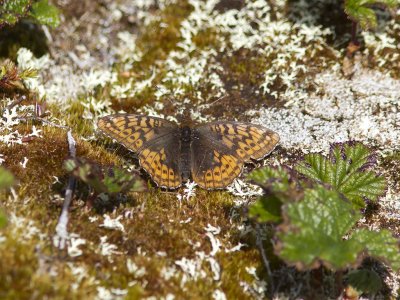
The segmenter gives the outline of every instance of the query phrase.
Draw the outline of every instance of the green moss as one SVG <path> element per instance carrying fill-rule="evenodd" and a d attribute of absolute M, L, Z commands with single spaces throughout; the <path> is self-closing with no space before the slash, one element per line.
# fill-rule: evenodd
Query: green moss
<path fill-rule="evenodd" d="M 260 54 L 255 51 L 253 52 L 247 49 L 242 49 L 235 52 L 233 56 L 222 56 L 222 64 L 224 65 L 228 79 L 236 84 L 245 84 L 259 87 L 264 80 L 264 78 L 260 75 L 263 74 L 268 63 L 268 58 Z"/>
<path fill-rule="evenodd" d="M 37 246 L 38 240 L 34 239 L 26 239 L 21 244 L 21 236 L 17 235 L 9 228 L 5 235 L 6 239 L 0 245 L 0 251 L 2 254 L 0 257 L 0 279 L 0 299 L 41 299 L 45 298 L 60 299 L 79 299 L 86 296 L 94 295 L 94 290 L 83 283 L 80 287 L 81 289 L 73 289 L 71 283 L 75 282 L 76 279 L 66 264 L 58 261 L 56 257 L 49 256 L 50 253 L 42 253 L 43 249 Z M 53 271 L 51 276 L 49 270 Z"/>
<path fill-rule="evenodd" d="M 170 51 L 178 49 L 176 44 L 181 40 L 180 31 L 180 23 L 192 12 L 192 6 L 186 1 L 179 1 L 179 2 L 167 5 L 164 10 L 159 11 L 156 15 L 158 18 L 143 29 L 140 37 L 137 42 L 139 49 L 145 54 L 139 65 L 143 67 L 145 66 L 149 67 L 153 66 L 155 61 L 161 60 L 165 60 Z"/>
<path fill-rule="evenodd" d="M 193 8 L 185 1 L 179 1 L 179 2 L 167 5 L 163 10 L 154 11 L 155 16 L 155 20 L 140 30 L 139 36 L 136 42 L 137 47 L 143 54 L 141 60 L 133 63 L 131 72 L 128 77 L 122 76 L 124 70 L 119 77 L 119 84 L 126 84 L 131 76 L 138 82 L 149 79 L 155 71 L 156 73 L 151 87 L 146 87 L 141 91 L 136 94 L 121 101 L 118 99 L 112 99 L 113 104 L 113 108 L 117 111 L 122 109 L 128 112 L 133 112 L 144 105 L 153 103 L 155 100 L 154 92 L 156 91 L 156 86 L 165 75 L 161 62 L 166 59 L 171 51 L 179 49 L 178 42 L 181 41 L 180 26 L 181 22 L 191 13 Z"/>
<path fill-rule="evenodd" d="M 212 48 L 218 48 L 220 45 L 219 38 L 220 38 L 219 34 L 216 29 L 210 27 L 200 31 L 199 33 L 192 38 L 193 43 L 195 44 L 197 49 Z"/>

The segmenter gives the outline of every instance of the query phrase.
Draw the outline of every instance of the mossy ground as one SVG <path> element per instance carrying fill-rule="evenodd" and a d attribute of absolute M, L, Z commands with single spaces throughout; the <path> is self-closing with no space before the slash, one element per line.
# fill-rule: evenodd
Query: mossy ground
<path fill-rule="evenodd" d="M 258 34 L 267 40 L 235 48 L 239 38 L 230 39 L 231 34 L 240 36 L 240 29 L 220 21 L 214 28 L 191 17 L 196 8 L 187 1 L 152 3 L 148 6 L 137 7 L 132 13 L 122 5 L 117 9 L 123 16 L 119 18 L 112 0 L 102 4 L 84 0 L 82 6 L 58 4 L 65 18 L 59 28 L 50 32 L 54 42 L 42 43 L 44 33 L 37 28 L 43 48 L 36 46 L 30 49 L 40 57 L 48 46 L 55 64 L 44 72 L 41 84 L 48 89 L 47 108 L 53 118 L 70 127 L 77 142 L 77 155 L 103 166 L 124 166 L 136 163 L 132 154 L 97 133 L 94 125 L 98 116 L 121 110 L 128 112 L 155 113 L 174 117 L 185 108 L 190 108 L 198 120 L 238 119 L 246 122 L 266 108 L 281 109 L 296 101 L 297 92 L 301 90 L 301 97 L 326 93 L 316 83 L 327 69 L 337 69 L 345 55 L 344 49 L 349 37 L 341 9 L 331 3 L 329 9 L 320 7 L 321 1 L 313 1 L 321 17 L 313 20 L 316 37 L 307 40 L 310 33 L 299 32 L 305 28 L 292 25 L 307 11 L 298 8 L 305 1 L 290 1 L 284 5 L 279 1 L 265 1 L 270 8 L 271 22 L 280 21 L 291 22 L 291 29 L 276 24 L 277 38 L 272 39 L 269 31 L 258 31 L 262 24 L 249 22 L 255 32 L 246 32 L 248 38 Z M 29 120 L 14 127 L 22 134 L 29 134 L 33 125 L 42 130 L 41 137 L 34 137 L 29 141 L 10 146 L 0 144 L 0 152 L 5 158 L 3 165 L 15 175 L 17 181 L 11 192 L 2 192 L 0 205 L 8 215 L 8 225 L 0 230 L 0 299 L 74 299 L 117 298 L 136 299 L 149 297 L 166 298 L 173 295 L 178 299 L 219 299 L 215 291 L 222 291 L 228 299 L 246 299 L 267 297 L 263 284 L 269 280 L 256 244 L 253 225 L 247 218 L 246 205 L 253 198 L 236 196 L 226 191 L 208 191 L 197 189 L 195 197 L 179 201 L 176 195 L 184 191 L 164 191 L 159 189 L 143 174 L 148 183 L 147 192 L 132 192 L 120 198 L 101 201 L 97 199 L 93 207 L 88 206 L 87 201 L 92 192 L 83 182 L 78 182 L 69 216 L 68 231 L 76 235 L 71 239 L 69 247 L 81 250 L 80 255 L 71 255 L 68 251 L 57 248 L 53 240 L 69 175 L 62 166 L 68 156 L 67 130 Z M 282 268 L 282 278 L 276 285 L 281 297 L 326 297 L 339 295 L 332 287 L 334 278 L 323 269 L 304 273 L 288 268 L 274 255 L 269 244 L 267 248 L 273 268 Z M 116 78 L 89 90 L 81 87 L 79 96 L 71 97 L 68 89 L 62 90 L 68 96 L 66 100 L 47 84 L 59 76 L 65 82 L 72 81 L 70 73 L 62 73 L 70 64 L 83 61 L 88 52 L 93 64 L 102 71 L 111 69 Z M 389 65 L 396 55 L 391 47 L 380 49 L 370 42 L 362 53 L 363 66 L 396 76 L 400 64 Z M 381 173 L 388 179 L 393 196 L 399 195 L 400 154 L 396 152 L 380 160 Z M 18 56 L 16 52 L 21 45 L 28 47 L 28 37 L 14 29 L 0 29 L 7 38 L 7 45 L 0 55 L 14 59 Z M 299 147 L 278 147 L 267 163 L 293 163 L 304 154 Z M 368 225 L 400 232 L 398 219 L 386 217 L 379 209 L 367 217 Z M 213 11 L 222 14 L 235 9 L 256 13 L 263 8 L 253 9 L 241 1 L 219 1 Z M 128 32 L 136 45 L 133 51 L 118 45 L 117 32 Z M 219 251 L 212 255 L 213 245 L 206 229 L 209 224 L 221 230 L 213 235 L 221 244 Z M 102 225 L 106 218 L 103 213 L 124 225 L 124 231 L 106 228 Z M 190 49 L 184 35 L 185 21 L 200 29 L 192 33 Z M 390 23 L 387 35 L 399 41 L 398 27 Z M 336 29 L 336 35 L 323 36 L 319 27 Z M 175 262 L 190 260 L 191 270 L 184 270 Z M 134 85 L 154 76 L 151 83 L 141 88 Z M 129 84 L 128 92 L 117 94 L 115 89 Z M 247 244 L 237 251 L 227 251 L 240 243 Z M 96 105 L 106 98 L 111 101 L 99 109 Z M 82 56 L 71 59 L 71 51 L 82 52 Z M 273 235 L 268 228 L 263 228 L 267 235 L 266 242 Z M 86 243 L 76 247 L 72 244 L 80 239 Z M 103 37 L 113 46 L 99 44 Z M 157 96 L 161 86 L 169 92 Z M 221 271 L 212 270 L 214 259 Z M 292 49 L 283 50 L 285 45 L 294 42 Z M 297 73 L 293 79 L 284 76 L 292 72 Z M 205 66 L 199 71 L 192 71 L 204 62 Z M 387 288 L 385 295 L 397 292 Z M 15 34 L 23 38 L 15 43 Z M 27 158 L 26 169 L 21 163 Z M 83 44 L 86 50 L 75 48 Z M 83 72 L 77 66 L 73 72 Z M 10 36 L 8 30 L 18 32 Z M 381 62 L 384 56 L 389 62 Z M 323 18 L 327 14 L 333 18 Z"/>

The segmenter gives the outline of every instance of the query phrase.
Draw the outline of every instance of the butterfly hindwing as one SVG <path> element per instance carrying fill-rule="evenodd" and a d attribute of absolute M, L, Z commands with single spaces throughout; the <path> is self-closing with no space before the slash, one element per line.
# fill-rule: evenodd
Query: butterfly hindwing
<path fill-rule="evenodd" d="M 128 114 L 116 114 L 101 118 L 98 122 L 98 128 L 107 135 L 131 150 L 136 152 L 141 166 L 148 172 L 156 184 L 161 187 L 176 188 L 181 184 L 181 179 L 178 162 L 179 154 L 179 127 L 172 122 L 159 118 Z"/>
<path fill-rule="evenodd" d="M 179 160 L 180 152 L 179 147 L 180 143 L 178 134 L 175 132 L 171 134 L 165 135 L 155 140 L 155 141 L 144 146 L 138 154 L 139 162 L 142 168 L 148 173 L 149 173 L 155 183 L 161 187 L 172 188 L 176 188 L 180 186 L 182 181 L 179 165 Z"/>
<path fill-rule="evenodd" d="M 271 152 L 275 147 L 279 140 L 278 134 L 261 126 L 257 125 L 235 122 L 215 122 L 199 126 L 193 129 L 194 138 L 192 144 L 192 177 L 201 187 L 208 188 L 223 188 L 230 184 L 240 173 L 244 163 L 252 160 L 250 159 L 261 159 Z"/>
<path fill-rule="evenodd" d="M 220 147 L 203 135 L 199 134 L 192 142 L 191 153 L 191 169 L 192 179 L 201 187 L 209 189 L 221 188 L 225 187 L 231 183 L 235 177 L 239 175 L 241 171 L 242 162 L 238 161 L 231 151 L 225 147 Z M 195 130 L 194 134 L 197 134 Z"/>

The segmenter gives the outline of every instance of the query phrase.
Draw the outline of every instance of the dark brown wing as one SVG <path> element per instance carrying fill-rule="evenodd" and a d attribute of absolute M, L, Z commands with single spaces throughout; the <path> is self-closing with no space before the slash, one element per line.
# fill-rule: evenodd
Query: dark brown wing
<path fill-rule="evenodd" d="M 279 135 L 274 132 L 259 125 L 235 122 L 225 122 L 221 121 L 198 126 L 193 129 L 193 141 L 191 147 L 191 166 L 192 178 L 200 186 L 208 189 L 223 188 L 230 184 L 241 172 L 244 163 L 254 159 L 258 160 L 269 154 L 275 147 L 279 140 Z"/>
<path fill-rule="evenodd" d="M 182 182 L 181 174 L 179 166 L 180 148 L 180 143 L 179 136 L 175 133 L 173 134 L 165 135 L 157 139 L 153 142 L 144 145 L 138 155 L 140 164 L 150 175 L 156 184 L 161 187 L 172 188 L 176 188 L 180 186 Z"/>
<path fill-rule="evenodd" d="M 131 150 L 137 152 L 140 165 L 147 171 L 158 186 L 170 188 L 175 188 L 181 185 L 181 178 L 178 161 L 180 156 L 179 149 L 180 142 L 179 139 L 179 127 L 174 123 L 160 118 L 128 114 L 116 114 L 101 118 L 98 122 L 98 128 L 107 135 Z"/>

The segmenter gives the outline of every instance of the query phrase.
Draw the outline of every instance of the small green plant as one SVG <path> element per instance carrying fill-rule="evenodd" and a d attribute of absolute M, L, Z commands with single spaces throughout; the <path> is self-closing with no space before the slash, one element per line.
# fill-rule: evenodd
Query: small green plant
<path fill-rule="evenodd" d="M 58 9 L 54 6 L 49 4 L 47 0 L 41 0 L 37 1 L 33 0 L 4 0 L 0 2 L 0 28 L 6 25 L 14 25 L 18 22 L 23 18 L 27 18 L 37 23 L 47 25 L 53 27 L 57 27 L 60 22 L 59 13 Z"/>
<path fill-rule="evenodd" d="M 351 56 L 354 52 L 358 50 L 360 44 L 357 39 L 357 30 L 358 24 L 363 30 L 374 29 L 377 25 L 377 17 L 375 12 L 372 7 L 375 6 L 382 6 L 387 8 L 393 12 L 400 4 L 400 0 L 345 0 L 344 6 L 344 10 L 347 15 L 352 21 L 351 40 L 347 48 L 347 56 Z"/>
<path fill-rule="evenodd" d="M 377 201 L 378 197 L 384 195 L 386 188 L 386 184 L 385 179 L 368 170 L 372 168 L 375 164 L 375 159 L 368 148 L 360 143 L 354 145 L 348 144 L 343 145 L 339 144 L 334 145 L 328 158 L 318 154 L 310 154 L 306 155 L 303 162 L 297 165 L 295 169 L 300 173 L 315 181 L 325 183 L 342 194 L 352 202 L 355 207 L 365 207 L 365 198 L 373 201 Z"/>
<path fill-rule="evenodd" d="M 284 215 L 284 221 L 279 227 L 279 232 L 277 236 L 280 242 L 277 251 L 278 255 L 290 264 L 294 264 L 301 269 L 318 268 L 321 264 L 334 270 L 342 270 L 352 266 L 356 266 L 365 254 L 385 261 L 395 269 L 400 269 L 400 254 L 396 240 L 388 230 L 382 230 L 378 232 L 361 229 L 352 230 L 356 223 L 361 217 L 360 213 L 354 210 L 351 203 L 342 198 L 337 192 L 318 185 L 311 189 L 306 189 L 302 200 L 287 205 Z"/>
<path fill-rule="evenodd" d="M 358 23 L 363 30 L 366 30 L 377 27 L 377 17 L 375 11 L 371 7 L 375 5 L 383 6 L 389 9 L 393 10 L 400 4 L 400 0 L 345 0 L 345 12 L 349 17 L 352 21 Z"/>
<path fill-rule="evenodd" d="M 146 187 L 142 179 L 141 179 L 135 174 L 130 173 L 122 169 L 116 167 L 105 169 L 96 164 L 88 162 L 80 157 L 75 159 L 69 159 L 65 161 L 64 166 L 67 171 L 77 178 L 89 185 L 93 189 L 95 194 L 99 194 L 103 193 L 112 194 L 144 191 Z"/>
<path fill-rule="evenodd" d="M 274 248 L 276 254 L 288 265 L 294 265 L 301 270 L 309 270 L 322 266 L 334 272 L 342 273 L 355 268 L 368 256 L 384 262 L 395 270 L 400 269 L 400 254 L 397 240 L 389 230 L 373 231 L 363 228 L 355 228 L 362 215 L 359 209 L 365 206 L 364 199 L 375 201 L 385 193 L 386 183 L 384 178 L 375 174 L 371 169 L 375 164 L 374 156 L 368 148 L 358 143 L 347 143 L 333 145 L 329 158 L 318 154 L 309 154 L 292 169 L 288 167 L 265 167 L 249 174 L 249 179 L 264 189 L 265 194 L 249 208 L 249 215 L 259 222 L 272 222 L 276 224 L 276 228 Z M 379 280 L 375 280 L 374 289 L 369 289 L 362 284 L 368 270 L 364 272 L 349 273 L 347 277 L 348 284 L 365 293 L 376 293 L 379 286 Z"/>
<path fill-rule="evenodd" d="M 26 89 L 23 82 L 24 79 L 36 77 L 37 75 L 37 70 L 33 69 L 28 69 L 19 71 L 16 65 L 12 61 L 7 59 L 0 66 L 0 91 L 13 91 L 17 89 L 20 90 L 24 90 Z"/>
<path fill-rule="evenodd" d="M 289 182 L 289 177 L 286 171 L 281 167 L 276 168 L 266 167 L 261 169 L 255 170 L 248 175 L 248 179 L 254 183 L 264 188 L 266 192 L 259 200 L 249 207 L 249 213 L 252 217 L 256 218 L 258 222 L 276 222 L 281 221 L 282 217 L 281 211 L 281 207 L 284 202 L 290 201 L 294 198 L 296 198 L 295 193 L 295 188 L 294 184 Z"/>

